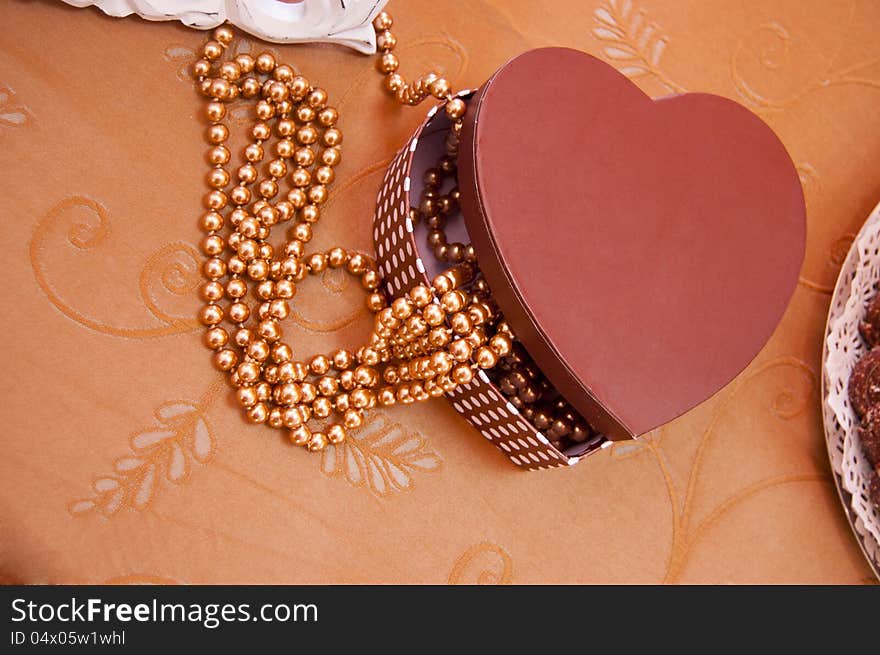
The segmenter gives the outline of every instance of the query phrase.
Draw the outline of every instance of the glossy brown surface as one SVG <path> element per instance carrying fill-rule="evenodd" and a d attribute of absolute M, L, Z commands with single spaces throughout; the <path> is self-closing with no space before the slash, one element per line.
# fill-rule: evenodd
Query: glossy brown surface
<path fill-rule="evenodd" d="M 613 67 L 596 58 L 571 49 L 544 48 L 521 55 L 499 70 L 472 101 L 463 137 L 466 144 L 460 179 L 465 216 L 483 271 L 518 337 L 564 396 L 601 430 L 620 437 L 642 434 L 674 418 L 719 391 L 754 358 L 774 330 L 796 285 L 805 243 L 805 207 L 799 179 L 789 156 L 771 129 L 748 109 L 717 95 L 685 94 L 653 101 Z"/>

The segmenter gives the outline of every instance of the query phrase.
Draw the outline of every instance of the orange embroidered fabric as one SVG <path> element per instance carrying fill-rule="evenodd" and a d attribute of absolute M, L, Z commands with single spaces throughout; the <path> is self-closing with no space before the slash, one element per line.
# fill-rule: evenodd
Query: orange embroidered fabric
<path fill-rule="evenodd" d="M 546 6 L 524 0 L 481 0 L 460 13 L 423 0 L 392 3 L 405 73 L 440 68 L 457 88 L 476 86 L 509 57 L 529 48 L 553 44 L 579 48 L 610 61 L 653 95 L 703 90 L 731 97 L 758 112 L 780 135 L 799 169 L 808 205 L 808 248 L 798 288 L 777 333 L 755 362 L 718 396 L 640 442 L 621 442 L 569 470 L 523 474 L 481 438 L 443 401 L 373 412 L 366 427 L 342 446 L 312 456 L 285 443 L 275 431 L 245 424 L 221 375 L 213 370 L 195 324 L 200 201 L 205 190 L 201 102 L 186 71 L 205 35 L 176 24 L 112 18 L 53 2 L 13 2 L 4 8 L 0 48 L 0 165 L 5 174 L 0 241 L 6 264 L 7 354 L 0 446 L 0 582 L 49 583 L 152 582 L 203 583 L 504 582 L 761 582 L 860 583 L 874 580 L 850 532 L 830 477 L 822 432 L 819 392 L 821 336 L 836 271 L 861 223 L 880 197 L 880 182 L 872 176 L 880 164 L 880 44 L 871 28 L 880 22 L 880 5 L 866 0 L 815 7 L 793 0 L 757 3 L 642 0 L 566 0 Z M 371 59 L 336 46 L 268 46 L 244 38 L 238 48 L 272 51 L 325 87 L 341 113 L 347 151 L 316 245 L 338 243 L 370 253 L 373 203 L 387 163 L 427 110 L 399 107 L 382 93 Z M 354 344 L 370 329 L 360 290 L 332 270 L 318 283 L 303 286 L 287 328 L 301 353 Z"/>

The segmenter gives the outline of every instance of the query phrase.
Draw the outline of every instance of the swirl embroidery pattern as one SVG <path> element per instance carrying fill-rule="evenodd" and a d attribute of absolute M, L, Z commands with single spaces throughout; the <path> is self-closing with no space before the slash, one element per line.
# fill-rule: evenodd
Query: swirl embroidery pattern
<path fill-rule="evenodd" d="M 473 584 L 486 585 L 511 584 L 513 575 L 513 566 L 512 559 L 508 552 L 498 545 L 488 541 L 484 541 L 473 545 L 457 558 L 448 577 L 447 584 Z"/>
<path fill-rule="evenodd" d="M 65 316 L 94 331 L 115 336 L 130 338 L 151 338 L 194 331 L 199 325 L 189 312 L 163 308 L 160 303 L 179 304 L 189 302 L 200 279 L 197 252 L 193 246 L 183 243 L 169 243 L 147 258 L 139 276 L 138 285 L 142 303 L 154 318 L 160 321 L 161 325 L 138 327 L 122 326 L 86 315 L 67 302 L 51 282 L 45 259 L 47 251 L 58 257 L 59 249 L 52 250 L 49 246 L 51 240 L 58 237 L 56 231 L 66 229 L 65 238 L 59 244 L 85 252 L 96 250 L 111 234 L 111 223 L 108 211 L 100 202 L 83 195 L 73 195 L 56 204 L 37 225 L 29 246 L 30 261 L 36 281 L 50 302 Z"/>
<path fill-rule="evenodd" d="M 617 461 L 645 454 L 654 459 L 660 471 L 668 493 L 672 517 L 672 543 L 664 583 L 675 583 L 681 579 L 693 549 L 710 528 L 746 500 L 769 490 L 792 484 L 813 483 L 829 483 L 827 475 L 818 471 L 782 474 L 761 479 L 741 487 L 717 504 L 694 526 L 693 514 L 711 443 L 721 436 L 718 429 L 723 419 L 735 416 L 735 404 L 744 390 L 755 390 L 756 385 L 776 385 L 781 375 L 786 380 L 784 386 L 769 390 L 762 386 L 762 392 L 771 391 L 767 396 L 767 412 L 777 421 L 788 422 L 804 414 L 815 400 L 818 386 L 815 374 L 805 363 L 793 357 L 783 357 L 767 363 L 745 377 L 739 379 L 713 412 L 707 427 L 700 437 L 695 457 L 689 471 L 683 496 L 677 489 L 662 443 L 663 427 L 638 441 L 614 443 L 610 456 Z"/>

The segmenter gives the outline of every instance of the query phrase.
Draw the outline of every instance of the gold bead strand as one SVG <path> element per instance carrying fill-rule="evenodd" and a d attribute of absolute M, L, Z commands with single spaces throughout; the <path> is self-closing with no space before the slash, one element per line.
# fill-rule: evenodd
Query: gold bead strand
<path fill-rule="evenodd" d="M 379 56 L 376 62 L 376 69 L 385 76 L 384 89 L 402 104 L 415 105 L 430 97 L 446 101 L 445 110 L 450 119 L 458 122 L 464 115 L 466 106 L 463 100 L 455 98 L 449 82 L 444 78 L 434 73 L 427 73 L 408 83 L 398 71 L 400 64 L 398 57 L 393 52 L 397 44 L 397 39 L 391 30 L 394 18 L 388 13 L 383 11 L 378 14 L 373 22 Z"/>

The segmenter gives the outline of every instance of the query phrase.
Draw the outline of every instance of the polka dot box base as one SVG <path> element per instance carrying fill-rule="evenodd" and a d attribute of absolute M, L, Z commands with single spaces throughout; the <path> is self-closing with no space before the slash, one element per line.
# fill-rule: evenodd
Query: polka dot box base
<path fill-rule="evenodd" d="M 418 284 L 430 284 L 429 277 L 439 272 L 437 264 L 429 252 L 423 260 L 417 244 L 425 243 L 423 228 L 414 226 L 409 218 L 410 203 L 418 200 L 423 171 L 441 155 L 449 123 L 443 112 L 436 106 L 410 140 L 393 159 L 385 175 L 377 200 L 373 236 L 379 266 L 384 278 L 387 294 L 396 298 Z M 471 383 L 462 386 L 446 397 L 457 411 L 484 437 L 503 453 L 510 461 L 526 470 L 536 470 L 573 465 L 590 454 L 611 443 L 601 436 L 562 451 L 554 447 L 545 436 L 522 416 L 484 372 L 480 371 Z M 449 239 L 462 240 L 462 235 L 452 232 Z M 472 92 L 465 91 L 458 95 L 467 96 Z M 456 221 L 460 232 L 462 221 Z"/>

